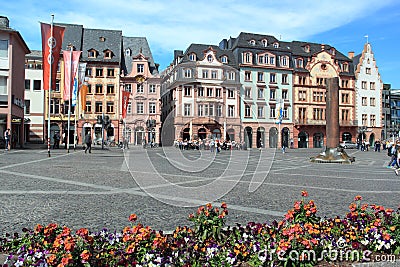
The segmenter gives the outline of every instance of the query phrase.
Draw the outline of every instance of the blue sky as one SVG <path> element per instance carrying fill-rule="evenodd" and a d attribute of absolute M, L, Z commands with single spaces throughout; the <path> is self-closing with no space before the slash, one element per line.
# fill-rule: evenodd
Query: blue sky
<path fill-rule="evenodd" d="M 354 51 L 356 55 L 362 52 L 363 46 L 367 40 L 364 36 L 368 35 L 383 82 L 391 84 L 392 88 L 400 89 L 397 67 L 400 56 L 399 42 L 400 36 L 400 0 L 357 0 L 347 1 L 305 0 L 301 1 L 293 0 L 255 0 L 251 1 L 227 0 L 209 1 L 187 0 L 129 0 L 71 0 L 67 1 L 55 0 L 13 0 L 2 3 L 0 15 L 9 17 L 10 27 L 19 31 L 31 50 L 41 50 L 41 39 L 39 22 L 50 23 L 52 13 L 56 22 L 61 23 L 82 24 L 85 28 L 122 30 L 124 36 L 137 36 L 146 37 L 151 48 L 155 62 L 160 64 L 161 71 L 173 60 L 173 50 L 185 50 L 191 43 L 212 44 L 218 45 L 223 38 L 235 37 L 241 32 L 248 32 L 273 35 L 283 41 L 296 40 L 329 44 L 347 56 L 348 51 Z"/>

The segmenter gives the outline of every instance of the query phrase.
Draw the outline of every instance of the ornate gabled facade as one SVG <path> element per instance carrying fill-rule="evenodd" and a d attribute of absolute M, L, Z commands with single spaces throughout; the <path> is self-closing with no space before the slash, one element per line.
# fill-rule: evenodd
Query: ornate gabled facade
<path fill-rule="evenodd" d="M 241 32 L 237 38 L 232 38 L 229 40 L 222 40 L 220 43 L 220 48 L 232 51 L 237 62 L 237 67 L 240 71 L 240 78 L 241 86 L 240 93 L 241 119 L 243 126 L 243 140 L 246 148 L 251 148 L 270 147 L 274 148 L 284 146 L 288 148 L 293 127 L 292 120 L 292 80 L 291 51 L 285 42 L 281 42 L 273 36 Z"/>
<path fill-rule="evenodd" d="M 326 134 L 325 127 L 327 118 L 326 117 L 326 79 L 335 77 L 339 77 L 339 110 L 340 140 L 350 140 L 355 141 L 357 133 L 357 123 L 355 115 L 355 95 L 354 86 L 355 86 L 352 60 L 345 56 L 334 48 L 328 45 L 293 41 L 290 45 L 294 67 L 293 78 L 293 109 L 294 129 L 293 133 L 294 147 L 302 148 L 315 147 L 320 148 L 326 144 Z"/>
<path fill-rule="evenodd" d="M 385 138 L 385 134 L 382 134 L 382 103 L 383 85 L 370 43 L 366 42 L 364 46 L 362 53 L 352 58 L 354 65 L 354 72 L 356 80 L 355 88 L 356 92 L 356 116 L 358 131 L 357 141 L 361 141 L 368 140 L 371 146 L 373 145 L 375 140 Z M 351 58 L 354 53 L 349 53 Z"/>
<path fill-rule="evenodd" d="M 242 130 L 240 119 L 240 101 L 239 97 L 240 91 L 239 73 L 234 67 L 236 63 L 231 51 L 222 50 L 217 46 L 197 44 L 191 44 L 184 54 L 182 51 L 175 51 L 174 61 L 162 75 L 162 145 L 172 145 L 174 140 L 209 140 L 213 139 L 222 140 L 240 141 L 240 134 Z"/>
<path fill-rule="evenodd" d="M 159 136 L 161 124 L 160 115 L 161 111 L 160 94 L 160 84 L 161 80 L 158 71 L 158 64 L 155 64 L 148 44 L 146 38 L 142 37 L 123 37 L 123 56 L 120 80 L 121 90 L 128 91 L 131 93 L 126 115 L 124 133 L 129 143 L 136 145 L 140 145 L 144 142 L 148 143 L 151 142 L 159 143 Z"/>

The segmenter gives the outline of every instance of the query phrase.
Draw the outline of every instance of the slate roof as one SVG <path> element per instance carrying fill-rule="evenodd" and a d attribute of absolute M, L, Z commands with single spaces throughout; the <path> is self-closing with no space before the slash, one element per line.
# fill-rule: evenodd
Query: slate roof
<path fill-rule="evenodd" d="M 74 49 L 78 51 L 82 50 L 83 25 L 72 24 L 58 23 L 53 24 L 59 26 L 60 26 L 65 28 L 63 41 L 62 46 L 62 50 L 69 50 L 68 46 L 71 44 L 76 48 Z"/>
<path fill-rule="evenodd" d="M 195 53 L 196 55 L 196 60 L 203 60 L 204 58 L 204 51 L 210 48 L 210 47 L 216 51 L 216 56 L 219 61 L 222 56 L 227 56 L 228 58 L 228 63 L 224 63 L 227 65 L 234 67 L 236 67 L 236 61 L 234 56 L 231 50 L 226 50 L 220 49 L 220 47 L 215 45 L 201 44 L 191 44 L 186 50 L 183 55 L 182 61 L 180 62 L 190 62 L 189 58 L 188 57 L 191 53 Z"/>
<path fill-rule="evenodd" d="M 132 69 L 132 57 L 137 56 L 140 52 L 146 57 L 148 57 L 148 59 L 150 70 L 153 75 L 158 73 L 157 68 L 155 63 L 148 43 L 146 37 L 128 37 L 122 36 L 122 55 L 121 69 L 126 73 L 130 73 Z M 130 55 L 126 55 L 126 49 L 130 49 L 131 52 Z"/>
<path fill-rule="evenodd" d="M 42 59 L 42 51 L 40 50 L 31 50 L 31 53 L 27 54 L 26 57 L 26 58 L 33 59 Z"/>
<path fill-rule="evenodd" d="M 101 62 L 115 62 L 119 63 L 121 60 L 121 51 L 122 35 L 122 31 L 118 30 L 89 29 L 84 28 L 83 31 L 82 61 Z M 88 58 L 88 50 L 95 49 L 98 53 L 97 58 Z M 111 59 L 104 59 L 103 52 L 106 50 L 110 50 L 113 54 Z"/>

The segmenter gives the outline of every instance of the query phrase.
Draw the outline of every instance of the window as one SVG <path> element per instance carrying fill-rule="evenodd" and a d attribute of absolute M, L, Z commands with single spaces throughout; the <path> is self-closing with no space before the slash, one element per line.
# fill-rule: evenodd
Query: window
<path fill-rule="evenodd" d="M 281 59 L 281 65 L 283 66 L 287 66 L 288 64 L 288 60 L 287 56 L 282 56 Z"/>
<path fill-rule="evenodd" d="M 0 40 L 0 58 L 8 58 L 8 40 Z"/>
<path fill-rule="evenodd" d="M 149 93 L 156 93 L 156 85 L 154 84 L 150 84 L 149 87 Z"/>
<path fill-rule="evenodd" d="M 132 88 L 131 84 L 126 84 L 125 87 L 125 91 L 132 93 L 130 92 L 132 92 Z"/>
<path fill-rule="evenodd" d="M 325 78 L 318 78 L 316 79 L 317 85 L 321 85 L 324 86 L 325 84 Z"/>
<path fill-rule="evenodd" d="M 108 84 L 107 87 L 107 94 L 115 94 L 115 89 L 114 84 Z"/>
<path fill-rule="evenodd" d="M 199 87 L 198 90 L 198 95 L 199 97 L 203 97 L 204 95 L 204 88 L 203 87 Z"/>
<path fill-rule="evenodd" d="M 250 99 L 251 97 L 251 88 L 245 88 L 244 94 L 245 92 L 245 97 L 246 99 Z"/>
<path fill-rule="evenodd" d="M 30 100 L 25 100 L 24 110 L 24 114 L 29 115 L 30 113 Z"/>
<path fill-rule="evenodd" d="M 88 51 L 88 57 L 91 58 L 95 58 L 96 56 L 96 51 L 95 50 L 92 50 Z"/>
<path fill-rule="evenodd" d="M 97 113 L 101 113 L 103 112 L 102 105 L 103 107 L 103 103 L 101 102 L 95 102 L 95 112 Z"/>
<path fill-rule="evenodd" d="M 203 113 L 204 107 L 203 109 L 203 104 L 198 104 L 198 116 L 200 117 L 204 116 L 204 111 Z"/>
<path fill-rule="evenodd" d="M 101 68 L 97 68 L 96 71 L 96 77 L 103 77 L 103 69 Z"/>
<path fill-rule="evenodd" d="M 196 55 L 193 53 L 189 55 L 189 60 L 191 61 L 195 61 L 196 59 Z"/>
<path fill-rule="evenodd" d="M 101 84 L 96 84 L 95 91 L 96 94 L 102 94 L 103 92 L 103 85 Z"/>
<path fill-rule="evenodd" d="M 257 77 L 257 81 L 259 82 L 263 82 L 264 80 L 264 73 L 262 72 L 258 72 Z"/>
<path fill-rule="evenodd" d="M 341 117 L 342 121 L 348 121 L 349 119 L 349 111 L 348 109 L 345 109 L 341 110 Z"/>
<path fill-rule="evenodd" d="M 266 47 L 268 46 L 268 41 L 265 39 L 264 39 L 261 41 L 263 46 Z"/>
<path fill-rule="evenodd" d="M 85 76 L 90 77 L 92 76 L 92 69 L 90 68 L 86 68 L 85 75 Z"/>
<path fill-rule="evenodd" d="M 270 118 L 276 118 L 276 107 L 274 106 L 270 106 Z"/>
<path fill-rule="evenodd" d="M 144 103 L 142 102 L 137 102 L 136 107 L 137 107 L 136 112 L 137 110 L 137 114 L 144 114 Z"/>
<path fill-rule="evenodd" d="M 371 114 L 370 117 L 370 124 L 372 127 L 376 126 L 376 120 L 375 115 Z"/>
<path fill-rule="evenodd" d="M 137 93 L 144 93 L 144 90 L 143 83 L 138 83 L 137 86 Z"/>
<path fill-rule="evenodd" d="M 86 101 L 86 107 L 85 112 L 87 113 L 91 113 L 92 112 L 92 108 L 91 101 Z"/>
<path fill-rule="evenodd" d="M 207 97 L 212 97 L 213 95 L 213 88 L 207 88 Z"/>
<path fill-rule="evenodd" d="M 218 71 L 215 70 L 211 71 L 211 79 L 217 79 L 218 75 L 217 76 L 217 72 Z"/>
<path fill-rule="evenodd" d="M 376 98 L 372 97 L 370 99 L 370 106 L 375 106 L 376 104 L 375 99 Z"/>
<path fill-rule="evenodd" d="M 93 93 L 92 86 L 91 84 L 88 84 L 88 94 L 92 94 Z M 60 91 L 60 87 L 58 82 L 58 89 L 56 84 L 56 91 L 59 92 Z"/>
<path fill-rule="evenodd" d="M 282 90 L 282 99 L 287 100 L 288 100 L 288 90 Z"/>
<path fill-rule="evenodd" d="M 149 102 L 149 114 L 155 114 L 156 112 L 156 103 L 154 102 Z"/>
<path fill-rule="evenodd" d="M 127 114 L 132 114 L 132 104 L 131 100 L 128 104 L 127 109 Z"/>
<path fill-rule="evenodd" d="M 216 114 L 217 117 L 222 117 L 222 105 L 217 105 Z"/>
<path fill-rule="evenodd" d="M 254 46 L 256 42 L 254 41 L 256 40 L 250 40 L 249 43 L 250 45 Z"/>
<path fill-rule="evenodd" d="M 216 88 L 216 93 L 215 97 L 218 98 L 222 97 L 221 96 L 221 88 Z"/>
<path fill-rule="evenodd" d="M 258 88 L 258 99 L 263 99 L 264 97 L 264 88 Z"/>
<path fill-rule="evenodd" d="M 250 71 L 246 71 L 245 74 L 245 81 L 251 81 L 251 72 Z"/>
<path fill-rule="evenodd" d="M 234 90 L 232 89 L 228 89 L 228 98 L 234 98 Z"/>
<path fill-rule="evenodd" d="M 348 88 L 349 86 L 349 80 L 343 80 L 341 81 L 342 85 L 341 87 L 344 88 Z"/>
<path fill-rule="evenodd" d="M 51 99 L 50 102 L 50 113 L 53 114 L 59 114 L 60 112 L 60 99 Z"/>
<path fill-rule="evenodd" d="M 222 64 L 223 63 L 227 63 L 228 61 L 228 60 L 227 56 L 222 56 L 221 59 Z"/>
<path fill-rule="evenodd" d="M 278 48 L 279 47 L 279 43 L 275 42 L 273 45 L 274 48 Z"/>
<path fill-rule="evenodd" d="M 287 119 L 288 119 L 288 107 L 284 107 L 282 110 L 282 118 Z"/>
<path fill-rule="evenodd" d="M 104 54 L 104 58 L 107 59 L 111 59 L 112 55 L 112 52 L 110 51 L 106 51 Z"/>
<path fill-rule="evenodd" d="M 276 74 L 274 73 L 270 73 L 270 83 L 276 83 Z"/>
<path fill-rule="evenodd" d="M 269 59 L 269 64 L 271 65 L 275 65 L 275 57 L 274 56 L 270 56 Z M 266 62 L 267 64 L 267 61 Z"/>
<path fill-rule="evenodd" d="M 41 86 L 42 88 L 41 84 L 41 80 L 34 80 L 33 83 L 33 90 L 38 91 L 40 91 L 42 89 Z"/>
<path fill-rule="evenodd" d="M 299 58 L 298 60 L 297 58 L 297 63 L 296 64 L 298 68 L 303 68 L 303 59 Z"/>
<path fill-rule="evenodd" d="M 341 95 L 341 99 L 342 101 L 341 102 L 345 104 L 348 104 L 349 102 L 349 93 L 342 93 Z"/>
<path fill-rule="evenodd" d="M 258 105 L 258 115 L 257 113 L 258 117 L 259 118 L 264 118 L 264 106 L 262 105 Z"/>
<path fill-rule="evenodd" d="M 139 73 L 143 73 L 144 71 L 144 64 L 137 64 L 137 72 Z"/>
<path fill-rule="evenodd" d="M 107 102 L 107 113 L 114 113 L 114 102 Z"/>
<path fill-rule="evenodd" d="M 129 48 L 125 50 L 125 54 L 126 56 L 130 56 L 131 54 L 131 50 Z"/>
<path fill-rule="evenodd" d="M 375 90 L 375 82 L 370 82 L 370 90 Z"/>
<path fill-rule="evenodd" d="M 214 104 L 209 104 L 209 116 L 214 116 Z"/>
<path fill-rule="evenodd" d="M 110 77 L 114 77 L 114 72 L 115 74 L 114 69 L 107 69 L 107 76 Z"/>
<path fill-rule="evenodd" d="M 251 53 L 247 52 L 249 53 L 245 53 L 244 58 L 244 62 L 247 63 L 251 63 Z"/>
<path fill-rule="evenodd" d="M 190 116 L 191 114 L 191 104 L 184 104 L 184 116 Z"/>
<path fill-rule="evenodd" d="M 234 113 L 235 107 L 234 105 L 228 105 L 228 117 L 234 117 Z"/>
<path fill-rule="evenodd" d="M 324 109 L 320 108 L 313 108 L 313 119 L 316 120 L 323 120 L 326 118 L 324 117 L 325 115 Z"/>
<path fill-rule="evenodd" d="M 299 111 L 299 122 L 301 123 L 305 123 L 306 117 L 306 108 L 302 107 L 298 109 Z"/>
<path fill-rule="evenodd" d="M 305 85 L 306 83 L 306 77 L 304 76 L 299 76 L 298 79 L 300 85 Z"/>
<path fill-rule="evenodd" d="M 367 106 L 367 97 L 362 97 L 362 106 Z"/>
<path fill-rule="evenodd" d="M 313 93 L 313 102 L 323 102 L 325 101 L 324 96 L 325 96 L 325 92 L 315 91 Z"/>
<path fill-rule="evenodd" d="M 270 89 L 270 100 L 274 100 L 276 97 L 276 90 L 274 89 Z"/>
<path fill-rule="evenodd" d="M 257 56 L 258 60 L 258 64 L 264 64 L 264 55 L 259 55 Z"/>
<path fill-rule="evenodd" d="M 208 79 L 208 70 L 202 70 L 202 78 L 204 79 Z"/>
<path fill-rule="evenodd" d="M 366 68 L 366 74 L 371 74 L 371 68 Z"/>
<path fill-rule="evenodd" d="M 245 117 L 251 117 L 251 109 L 250 105 L 245 105 Z"/>
<path fill-rule="evenodd" d="M 30 85 L 30 80 L 26 79 L 25 82 L 25 90 L 30 90 L 31 84 Z"/>
<path fill-rule="evenodd" d="M 306 101 L 306 90 L 299 90 L 298 95 L 298 100 L 301 101 Z"/>
<path fill-rule="evenodd" d="M 228 72 L 228 80 L 235 80 L 235 73 L 231 71 L 232 72 Z"/>
<path fill-rule="evenodd" d="M 286 74 L 282 74 L 282 84 L 288 84 L 288 75 Z"/>
<path fill-rule="evenodd" d="M 343 63 L 342 66 L 342 71 L 344 72 L 348 72 L 349 71 L 349 67 L 348 63 Z"/>
<path fill-rule="evenodd" d="M 187 78 L 191 78 L 192 76 L 192 74 L 191 69 L 184 69 L 184 77 Z"/>
<path fill-rule="evenodd" d="M 368 116 L 367 114 L 362 114 L 362 124 L 363 126 L 367 126 Z"/>
<path fill-rule="evenodd" d="M 212 55 L 208 55 L 207 58 L 208 62 L 210 62 L 210 64 L 213 60 L 213 56 Z"/>
<path fill-rule="evenodd" d="M 363 88 L 361 89 L 367 89 L 367 82 L 366 81 L 362 81 L 361 87 Z"/>
<path fill-rule="evenodd" d="M 191 96 L 191 87 L 184 87 L 184 96 Z"/>

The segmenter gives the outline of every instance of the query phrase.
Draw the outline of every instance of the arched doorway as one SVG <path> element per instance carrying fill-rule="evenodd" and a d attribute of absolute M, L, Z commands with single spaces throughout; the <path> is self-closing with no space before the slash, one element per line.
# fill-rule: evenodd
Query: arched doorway
<path fill-rule="evenodd" d="M 258 127 L 257 130 L 257 135 L 256 139 L 257 144 L 257 148 L 264 148 L 265 146 L 265 128 L 263 127 Z"/>
<path fill-rule="evenodd" d="M 234 141 L 235 139 L 235 130 L 232 128 L 231 128 L 227 130 L 227 140 Z"/>
<path fill-rule="evenodd" d="M 250 148 L 252 148 L 252 128 L 250 127 L 245 127 L 244 131 L 244 135 L 245 149 Z"/>
<path fill-rule="evenodd" d="M 145 139 L 145 132 L 143 127 L 141 126 L 137 126 L 135 129 L 135 145 L 141 145 L 142 143 Z"/>
<path fill-rule="evenodd" d="M 213 139 L 217 139 L 220 140 L 221 138 L 221 130 L 217 128 L 213 130 L 212 135 Z"/>
<path fill-rule="evenodd" d="M 324 144 L 324 137 L 323 133 L 319 132 L 318 132 L 313 135 L 313 147 L 316 148 L 322 148 Z"/>
<path fill-rule="evenodd" d="M 344 132 L 342 135 L 342 141 L 352 141 L 352 134 L 348 132 Z"/>
<path fill-rule="evenodd" d="M 207 133 L 206 129 L 204 128 L 200 128 L 198 131 L 198 138 L 201 139 L 201 140 L 206 139 Z"/>
<path fill-rule="evenodd" d="M 308 133 L 303 131 L 299 133 L 298 138 L 298 148 L 307 148 L 308 146 Z"/>
<path fill-rule="evenodd" d="M 190 139 L 190 128 L 184 128 L 182 134 L 182 140 L 185 141 L 185 140 L 189 141 Z"/>
<path fill-rule="evenodd" d="M 371 147 L 374 146 L 375 138 L 375 134 L 373 133 L 371 133 L 369 139 L 369 143 Z"/>
<path fill-rule="evenodd" d="M 290 132 L 288 128 L 286 127 L 285 126 L 282 130 L 282 146 L 286 147 L 287 149 L 289 146 L 289 134 Z"/>
<path fill-rule="evenodd" d="M 278 144 L 278 129 L 276 127 L 272 127 L 271 129 L 270 127 L 269 134 L 269 147 L 272 148 L 277 148 Z"/>
<path fill-rule="evenodd" d="M 59 124 L 51 124 L 50 129 L 50 143 L 53 144 L 54 144 L 54 135 L 57 131 L 60 135 L 61 137 L 62 133 L 61 134 L 60 129 L 58 125 Z"/>

